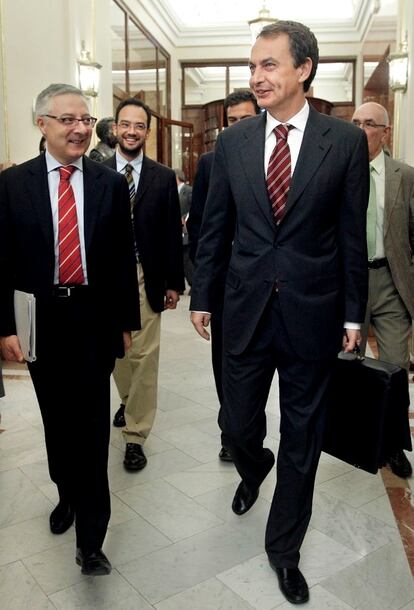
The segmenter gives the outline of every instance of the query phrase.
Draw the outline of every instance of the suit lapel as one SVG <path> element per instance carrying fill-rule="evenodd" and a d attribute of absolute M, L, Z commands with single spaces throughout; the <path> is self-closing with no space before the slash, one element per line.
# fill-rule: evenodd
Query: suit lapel
<path fill-rule="evenodd" d="M 93 163 L 86 157 L 83 157 L 84 185 L 84 224 L 85 246 L 87 254 L 91 244 L 96 223 L 100 213 L 100 209 L 106 188 L 106 183 L 102 178 L 102 171 L 99 164 Z"/>
<path fill-rule="evenodd" d="M 323 116 L 310 107 L 309 117 L 306 125 L 300 150 L 293 175 L 286 208 L 285 217 L 292 209 L 302 194 L 308 184 L 316 172 L 332 146 L 330 138 L 330 127 Z"/>
<path fill-rule="evenodd" d="M 397 196 L 400 188 L 401 176 L 400 168 L 394 165 L 393 161 L 385 154 L 385 182 L 384 205 L 384 238 L 388 230 L 393 209 L 397 201 Z"/>
<path fill-rule="evenodd" d="M 265 179 L 264 166 L 264 148 L 265 140 L 266 112 L 255 119 L 251 119 L 244 134 L 245 139 L 240 148 L 240 153 L 242 165 L 255 198 L 263 214 L 273 229 L 275 227 L 271 212 L 271 208 Z"/>
<path fill-rule="evenodd" d="M 142 165 L 140 177 L 136 196 L 135 203 L 136 205 L 144 195 L 146 191 L 150 185 L 154 177 L 154 171 L 155 164 L 149 159 L 144 155 Z"/>
<path fill-rule="evenodd" d="M 50 196 L 48 182 L 46 163 L 44 153 L 38 157 L 34 159 L 32 163 L 28 166 L 28 178 L 26 181 L 27 199 L 37 216 L 41 229 L 46 241 L 48 247 L 53 253 L 54 243 L 53 222 Z"/>

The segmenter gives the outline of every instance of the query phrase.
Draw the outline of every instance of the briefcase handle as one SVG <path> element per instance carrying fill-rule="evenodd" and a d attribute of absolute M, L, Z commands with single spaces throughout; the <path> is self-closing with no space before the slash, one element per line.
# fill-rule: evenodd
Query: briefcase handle
<path fill-rule="evenodd" d="M 345 352 L 343 351 L 339 352 L 338 357 L 339 359 L 349 361 L 357 361 L 361 362 L 365 359 L 364 355 L 361 354 L 360 349 L 357 345 L 352 352 Z"/>

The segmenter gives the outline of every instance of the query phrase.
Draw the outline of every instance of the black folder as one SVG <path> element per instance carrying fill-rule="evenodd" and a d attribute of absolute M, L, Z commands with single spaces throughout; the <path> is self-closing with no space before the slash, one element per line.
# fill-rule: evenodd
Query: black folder
<path fill-rule="evenodd" d="M 323 450 L 341 460 L 374 474 L 385 464 L 391 453 L 397 449 L 412 450 L 411 438 L 408 415 L 409 403 L 408 377 L 407 371 L 399 366 L 356 354 L 341 353 L 337 360 L 331 386 L 332 394 L 327 414 Z"/>

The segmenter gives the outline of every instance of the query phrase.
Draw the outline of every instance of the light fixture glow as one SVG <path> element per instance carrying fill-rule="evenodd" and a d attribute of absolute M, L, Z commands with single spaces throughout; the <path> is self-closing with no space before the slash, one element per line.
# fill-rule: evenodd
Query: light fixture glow
<path fill-rule="evenodd" d="M 257 37 L 263 28 L 265 26 L 276 22 L 278 20 L 275 18 L 270 16 L 270 13 L 266 6 L 265 0 L 264 0 L 263 5 L 261 9 L 257 18 L 247 21 L 251 32 L 252 42 L 254 43 Z"/>
<path fill-rule="evenodd" d="M 99 63 L 92 61 L 90 57 L 90 52 L 86 50 L 85 41 L 82 41 L 81 57 L 78 61 L 79 73 L 79 84 L 82 91 L 86 96 L 95 97 L 98 95 L 99 88 L 100 70 L 102 67 Z"/>
<path fill-rule="evenodd" d="M 399 52 L 391 53 L 388 58 L 389 65 L 390 69 L 389 74 L 389 82 L 390 88 L 394 91 L 399 91 L 403 92 L 407 90 L 408 76 L 408 62 L 407 41 L 406 39 L 398 45 L 400 46 Z"/>

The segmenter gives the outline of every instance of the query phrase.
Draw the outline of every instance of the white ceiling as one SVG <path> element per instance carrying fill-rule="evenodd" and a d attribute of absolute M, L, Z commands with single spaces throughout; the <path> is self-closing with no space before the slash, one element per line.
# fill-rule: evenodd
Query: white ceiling
<path fill-rule="evenodd" d="M 263 0 L 145 0 L 145 5 L 158 24 L 176 47 L 246 44 L 250 44 L 250 33 L 247 21 L 257 17 L 260 9 L 264 6 Z M 360 42 L 366 38 L 367 34 L 375 24 L 386 27 L 395 26 L 398 0 L 265 0 L 265 5 L 272 17 L 300 21 L 310 26 L 320 42 Z"/>

